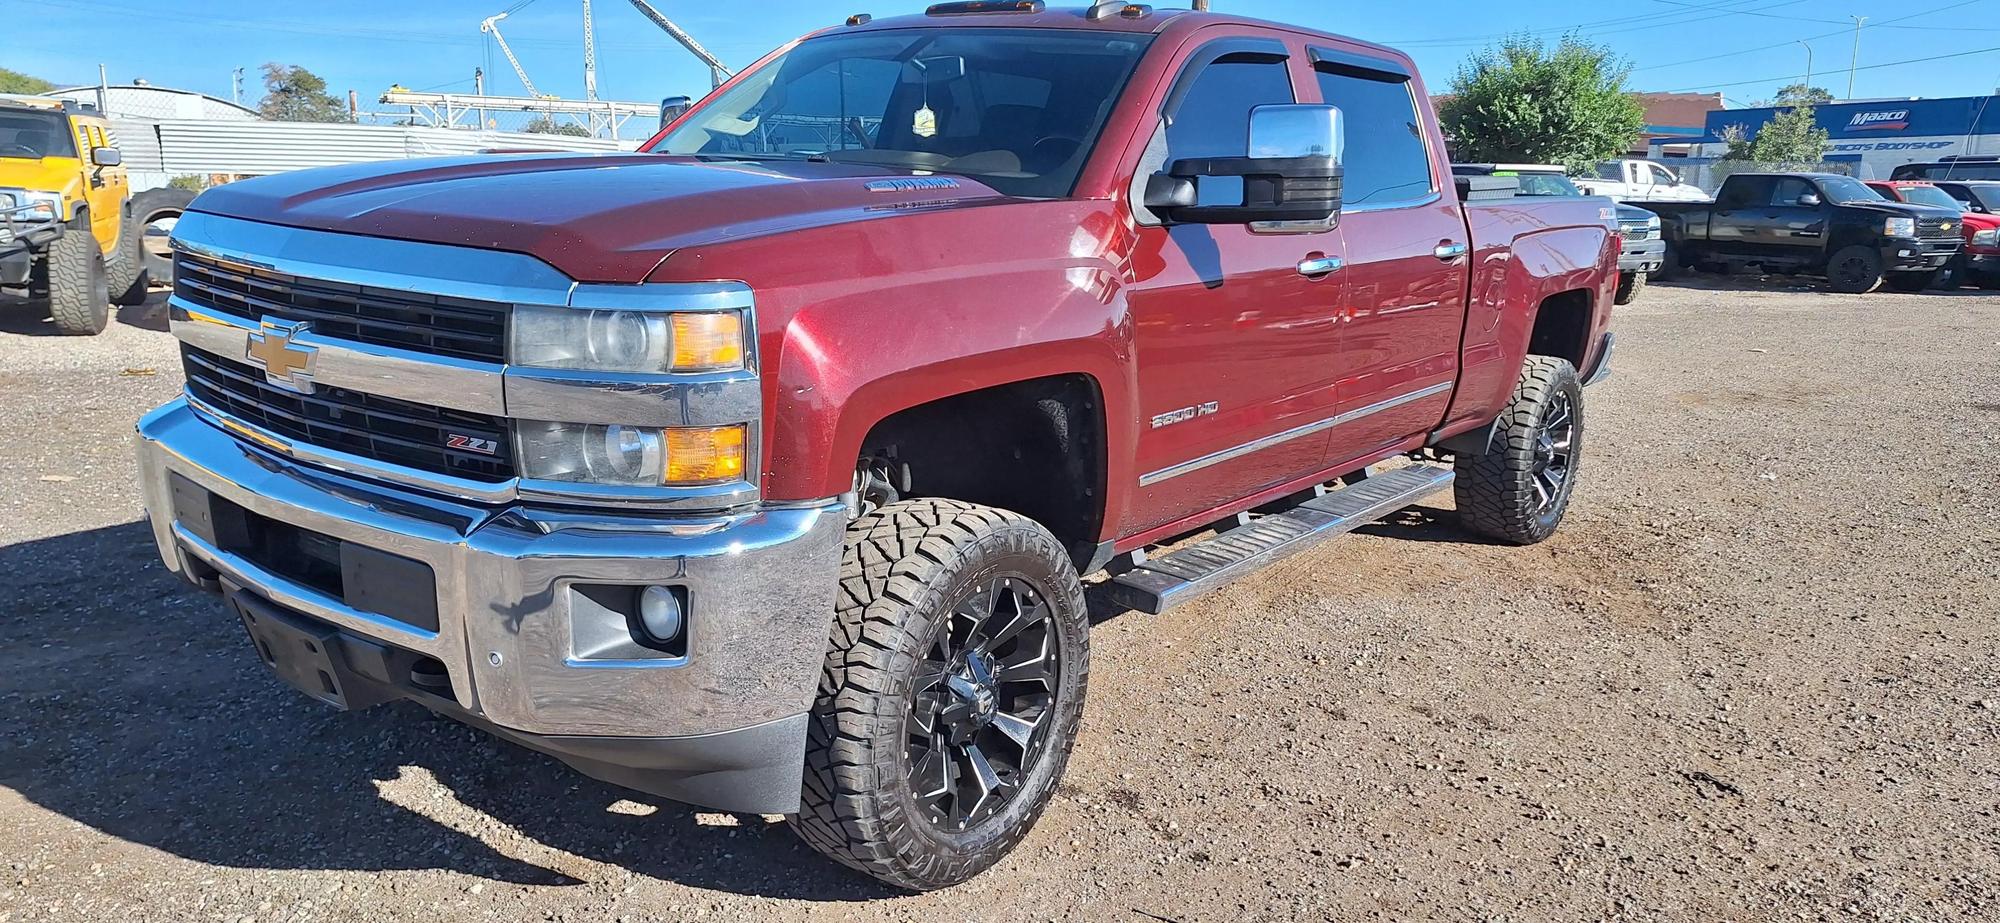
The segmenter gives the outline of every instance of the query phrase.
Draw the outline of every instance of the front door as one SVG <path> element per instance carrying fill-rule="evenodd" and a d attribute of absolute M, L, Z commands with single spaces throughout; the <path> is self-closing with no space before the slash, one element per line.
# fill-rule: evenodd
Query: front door
<path fill-rule="evenodd" d="M 1438 139 L 1420 114 L 1412 76 L 1400 64 L 1356 48 L 1313 48 L 1314 74 L 1322 101 L 1340 108 L 1350 129 L 1346 135 L 1341 235 L 1345 244 L 1345 310 L 1338 357 L 1339 422 L 1333 428 L 1327 464 L 1344 464 L 1369 458 L 1392 444 L 1437 427 L 1450 403 L 1465 315 L 1470 243 L 1463 210 L 1431 151 Z"/>
<path fill-rule="evenodd" d="M 1759 251 L 1769 255 L 1800 258 L 1823 247 L 1825 240 L 1827 209 L 1819 205 L 1804 205 L 1800 203 L 1801 197 L 1820 194 L 1810 181 L 1796 177 L 1780 177 L 1773 184 L 1770 198 L 1757 216 L 1756 244 Z"/>
<path fill-rule="evenodd" d="M 1244 225 L 1162 225 L 1134 196 L 1136 232 L 1129 289 L 1141 410 L 1136 491 L 1124 517 L 1126 537 L 1184 519 L 1320 469 L 1326 432 L 1311 425 L 1334 415 L 1340 272 L 1301 274 L 1302 259 L 1339 254 L 1339 232 L 1271 233 Z M 1216 39 L 1190 52 L 1164 103 L 1162 119 L 1137 167 L 1137 189 L 1169 160 L 1246 154 L 1250 111 L 1257 106 L 1296 102 L 1288 46 L 1271 38 Z"/>

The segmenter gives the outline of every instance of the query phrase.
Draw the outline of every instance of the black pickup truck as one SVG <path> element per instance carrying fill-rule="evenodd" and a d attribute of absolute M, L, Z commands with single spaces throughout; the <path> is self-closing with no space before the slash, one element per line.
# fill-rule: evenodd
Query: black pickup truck
<path fill-rule="evenodd" d="M 1690 268 L 1721 272 L 1754 265 L 1766 272 L 1825 276 L 1835 292 L 1867 293 L 1885 281 L 1899 291 L 1919 292 L 1934 285 L 1962 245 L 1958 214 L 1951 210 L 1888 201 L 1859 180 L 1844 175 L 1809 173 L 1739 173 L 1726 178 L 1713 203 L 1649 203 L 1649 208 L 1660 215 L 1668 252 L 1659 275 L 1666 276 Z"/>

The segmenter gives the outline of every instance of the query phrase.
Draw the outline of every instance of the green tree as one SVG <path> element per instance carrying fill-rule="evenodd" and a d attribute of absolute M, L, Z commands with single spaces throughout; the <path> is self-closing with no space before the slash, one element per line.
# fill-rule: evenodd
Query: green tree
<path fill-rule="evenodd" d="M 43 79 L 5 68 L 0 68 L 0 93 L 25 94 L 31 95 L 44 93 L 57 88 L 55 84 Z"/>
<path fill-rule="evenodd" d="M 1827 90 L 1820 87 L 1803 84 L 1790 84 L 1779 89 L 1775 99 L 1776 105 L 1788 105 L 1792 106 L 1825 104 L 1833 101 L 1835 97 Z"/>
<path fill-rule="evenodd" d="M 1748 160 L 1761 163 L 1784 163 L 1809 164 L 1821 161 L 1830 137 L 1828 130 L 1816 126 L 1813 107 L 1800 105 L 1779 113 L 1763 126 L 1747 144 Z"/>
<path fill-rule="evenodd" d="M 529 133 L 550 134 L 579 137 L 590 137 L 590 132 L 582 126 L 572 123 L 558 123 L 547 117 L 537 117 L 529 122 L 524 129 Z"/>
<path fill-rule="evenodd" d="M 267 63 L 262 68 L 267 93 L 257 107 L 263 118 L 280 121 L 315 122 L 353 122 L 354 118 L 341 101 L 326 92 L 326 80 L 301 67 Z"/>
<path fill-rule="evenodd" d="M 1539 39 L 1522 34 L 1472 54 L 1458 69 L 1440 112 L 1443 128 L 1452 142 L 1454 159 L 1469 161 L 1558 163 L 1577 170 L 1627 151 L 1644 130 L 1644 109 L 1623 87 L 1630 68 L 1607 50 L 1570 34 L 1551 50 Z"/>

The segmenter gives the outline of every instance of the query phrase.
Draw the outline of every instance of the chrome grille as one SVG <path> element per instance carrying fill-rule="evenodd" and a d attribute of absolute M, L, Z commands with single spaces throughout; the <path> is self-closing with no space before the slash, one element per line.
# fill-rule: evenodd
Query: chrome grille
<path fill-rule="evenodd" d="M 279 436 L 373 460 L 471 480 L 497 482 L 515 477 L 512 444 L 505 421 L 488 415 L 441 408 L 317 384 L 311 394 L 302 394 L 268 383 L 261 369 L 183 345 L 182 354 L 188 394 L 200 403 Z M 491 455 L 449 445 L 455 435 L 467 446 L 482 440 L 495 448 Z"/>
<path fill-rule="evenodd" d="M 183 251 L 175 257 L 175 294 L 193 305 L 255 321 L 271 318 L 311 322 L 314 330 L 324 336 L 448 357 L 504 363 L 509 307 L 501 304 L 308 279 L 221 262 Z"/>
<path fill-rule="evenodd" d="M 1625 224 L 1621 226 L 1621 235 L 1628 240 L 1648 240 L 1651 234 L 1650 225 L 1643 223 Z"/>
<path fill-rule="evenodd" d="M 1926 218 L 1919 220 L 1917 225 L 1919 237 L 1928 238 L 1950 238 L 1957 239 L 1959 235 L 1959 225 L 1957 221 L 1949 221 L 1950 227 L 1946 230 L 1947 219 Z"/>

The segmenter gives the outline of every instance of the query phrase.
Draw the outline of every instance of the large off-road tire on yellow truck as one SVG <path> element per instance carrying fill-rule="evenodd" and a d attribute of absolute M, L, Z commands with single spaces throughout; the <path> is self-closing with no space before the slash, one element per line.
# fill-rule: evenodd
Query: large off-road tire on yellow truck
<path fill-rule="evenodd" d="M 129 211 L 121 220 L 119 238 L 112 254 L 106 256 L 106 273 L 111 302 L 120 305 L 136 305 L 143 302 L 147 294 L 149 280 L 143 247 L 143 227 Z"/>
<path fill-rule="evenodd" d="M 889 504 L 854 520 L 847 532 L 834 625 L 809 731 L 801 810 L 789 823 L 815 850 L 879 880 L 913 890 L 931 890 L 963 882 L 998 862 L 1029 832 L 1054 794 L 1078 729 L 1088 674 L 1088 618 L 1081 584 L 1066 548 L 1041 525 L 1016 513 L 952 500 L 920 499 Z"/>
<path fill-rule="evenodd" d="M 58 332 L 67 335 L 94 335 L 103 331 L 108 324 L 110 315 L 109 285 L 104 257 L 97 242 L 88 229 L 72 227 L 52 244 L 31 269 L 30 299 L 45 302 Z"/>

